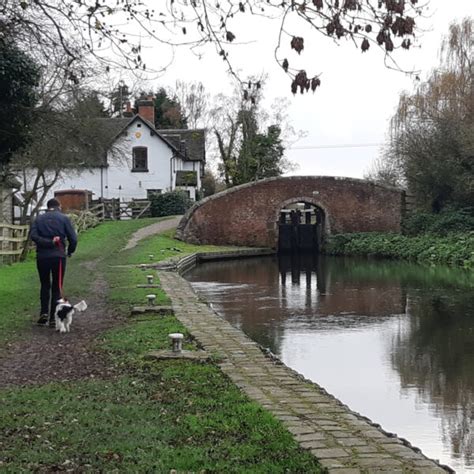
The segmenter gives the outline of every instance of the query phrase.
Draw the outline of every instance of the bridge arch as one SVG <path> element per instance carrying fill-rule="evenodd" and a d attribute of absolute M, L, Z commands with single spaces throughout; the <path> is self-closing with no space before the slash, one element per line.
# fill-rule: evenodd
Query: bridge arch
<path fill-rule="evenodd" d="M 280 204 L 280 210 L 276 210 L 274 222 L 275 222 L 275 226 L 274 231 L 277 232 L 278 230 L 278 223 L 280 211 L 285 208 L 293 204 L 300 203 L 307 203 L 320 209 L 323 211 L 325 219 L 324 228 L 324 234 L 327 236 L 331 234 L 330 230 L 331 216 L 330 211 L 320 200 L 313 197 L 305 196 L 299 196 L 287 199 Z"/>
<path fill-rule="evenodd" d="M 298 196 L 298 197 L 287 199 L 281 203 L 280 208 L 274 221 L 274 233 L 278 235 L 277 244 L 278 250 L 283 252 L 291 250 L 318 251 L 325 240 L 330 233 L 330 212 L 320 201 L 312 197 L 307 197 Z"/>
<path fill-rule="evenodd" d="M 319 208 L 324 212 L 325 220 L 324 232 L 325 236 L 337 233 L 374 231 L 389 232 L 399 232 L 404 200 L 404 193 L 401 189 L 378 185 L 361 179 L 315 176 L 296 176 L 271 178 L 235 187 L 201 200 L 188 211 L 179 224 L 176 234 L 177 238 L 192 243 L 265 247 L 278 248 L 278 223 L 281 209 L 298 202 L 308 203 Z"/>

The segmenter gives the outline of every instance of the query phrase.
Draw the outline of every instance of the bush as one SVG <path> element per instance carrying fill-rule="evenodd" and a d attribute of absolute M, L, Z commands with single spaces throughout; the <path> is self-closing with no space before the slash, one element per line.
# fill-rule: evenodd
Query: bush
<path fill-rule="evenodd" d="M 465 208 L 457 210 L 446 210 L 438 214 L 422 212 L 416 212 L 405 217 L 402 223 L 402 230 L 404 235 L 412 236 L 426 234 L 431 234 L 439 236 L 446 236 L 451 233 L 458 232 L 464 233 L 474 231 L 474 208 Z"/>
<path fill-rule="evenodd" d="M 325 245 L 324 252 L 333 255 L 343 255 L 368 256 L 416 261 L 440 264 L 458 265 L 467 268 L 474 268 L 474 232 L 453 234 L 443 237 L 426 234 L 418 236 L 410 237 L 398 234 L 366 233 L 345 234 L 332 236 Z"/>
<path fill-rule="evenodd" d="M 406 215 L 402 222 L 402 231 L 404 235 L 412 236 L 427 233 L 429 228 L 432 226 L 436 219 L 436 215 L 432 213 L 422 212 L 416 212 Z"/>
<path fill-rule="evenodd" d="M 175 191 L 151 196 L 151 213 L 152 217 L 160 217 L 174 215 L 179 215 L 183 214 L 190 208 L 193 203 L 186 193 L 182 191 Z"/>

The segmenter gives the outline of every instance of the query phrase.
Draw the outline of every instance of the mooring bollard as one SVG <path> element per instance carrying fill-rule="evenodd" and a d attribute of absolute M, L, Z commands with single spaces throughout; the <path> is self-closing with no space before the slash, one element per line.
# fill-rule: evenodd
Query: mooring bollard
<path fill-rule="evenodd" d="M 149 254 L 149 259 L 151 262 L 154 258 L 154 255 L 153 254 Z"/>
<path fill-rule="evenodd" d="M 172 333 L 168 335 L 171 340 L 172 344 L 172 352 L 178 353 L 182 352 L 182 341 L 184 337 L 183 334 L 179 333 Z"/>
<path fill-rule="evenodd" d="M 154 294 L 150 294 L 146 296 L 148 300 L 148 304 L 151 306 L 153 306 L 156 298 L 156 295 Z"/>
<path fill-rule="evenodd" d="M 151 284 L 149 285 L 153 284 L 153 277 L 154 279 L 153 275 L 147 275 L 148 284 Z"/>

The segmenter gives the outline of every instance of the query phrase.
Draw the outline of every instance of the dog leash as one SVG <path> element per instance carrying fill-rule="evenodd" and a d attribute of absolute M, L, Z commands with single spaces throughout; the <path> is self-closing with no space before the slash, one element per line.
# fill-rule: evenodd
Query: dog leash
<path fill-rule="evenodd" d="M 59 257 L 59 263 L 58 280 L 58 284 L 61 298 L 65 301 L 63 290 L 63 273 L 62 258 L 64 257 Z M 56 236 L 53 240 L 57 246 L 59 249 L 63 251 L 63 252 L 65 256 L 65 250 L 61 240 L 59 236 L 56 241 Z"/>

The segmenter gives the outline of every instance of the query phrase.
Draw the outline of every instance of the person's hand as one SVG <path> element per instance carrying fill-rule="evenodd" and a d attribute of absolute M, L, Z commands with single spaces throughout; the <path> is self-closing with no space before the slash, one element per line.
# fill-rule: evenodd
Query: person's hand
<path fill-rule="evenodd" d="M 61 240 L 62 239 L 58 236 L 54 236 L 53 238 L 53 242 L 57 247 L 60 244 Z"/>

